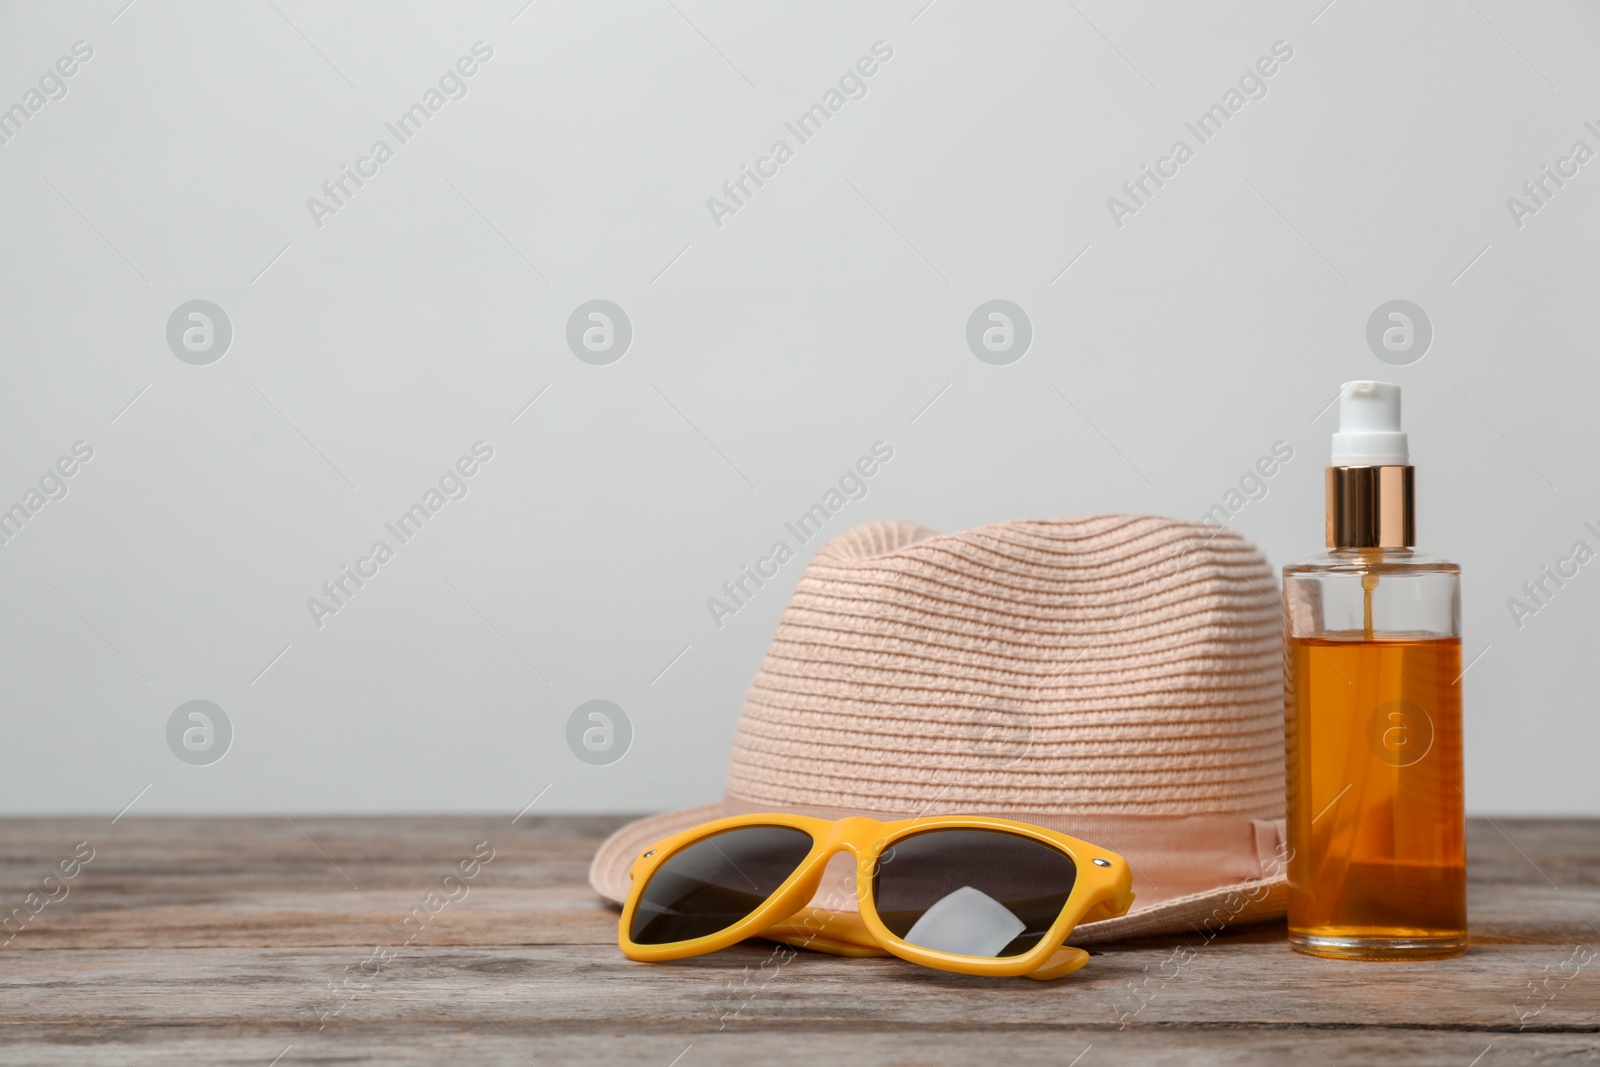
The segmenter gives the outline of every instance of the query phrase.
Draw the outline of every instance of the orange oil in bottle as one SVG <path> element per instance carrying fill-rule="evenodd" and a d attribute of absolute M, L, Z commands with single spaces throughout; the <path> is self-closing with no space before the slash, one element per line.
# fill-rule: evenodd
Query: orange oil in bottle
<path fill-rule="evenodd" d="M 1465 843 L 1460 690 L 1461 644 L 1458 637 L 1411 638 L 1368 631 L 1288 639 L 1286 693 L 1290 903 L 1289 940 L 1302 952 L 1352 958 L 1418 958 L 1458 954 L 1466 945 Z"/>

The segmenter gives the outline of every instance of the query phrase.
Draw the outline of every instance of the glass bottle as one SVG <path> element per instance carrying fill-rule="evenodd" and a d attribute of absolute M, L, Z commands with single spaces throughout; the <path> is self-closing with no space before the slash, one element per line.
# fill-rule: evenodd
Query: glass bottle
<path fill-rule="evenodd" d="M 1399 388 L 1386 383 L 1356 382 L 1344 386 L 1332 465 L 1326 472 L 1328 553 L 1283 568 L 1286 635 L 1285 693 L 1290 944 L 1313 955 L 1360 959 L 1434 958 L 1459 954 L 1467 944 L 1461 694 L 1459 566 L 1414 551 L 1414 473 L 1399 425 Z"/>

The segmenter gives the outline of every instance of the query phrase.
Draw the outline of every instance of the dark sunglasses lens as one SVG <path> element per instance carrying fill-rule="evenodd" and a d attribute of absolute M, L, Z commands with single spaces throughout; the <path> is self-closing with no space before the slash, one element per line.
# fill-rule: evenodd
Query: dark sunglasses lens
<path fill-rule="evenodd" d="M 910 944 L 959 955 L 992 958 L 1017 956 L 1032 950 L 1060 915 L 1076 880 L 1073 859 L 1058 849 L 1019 835 L 998 830 L 930 830 L 897 840 L 881 855 L 873 882 L 877 913 L 892 933 Z"/>
<path fill-rule="evenodd" d="M 639 897 L 632 919 L 630 938 L 635 944 L 669 944 L 714 934 L 742 920 L 765 902 L 800 865 L 812 849 L 812 836 L 800 830 L 781 826 L 754 826 L 723 831 L 700 840 L 678 851 L 655 869 Z"/>

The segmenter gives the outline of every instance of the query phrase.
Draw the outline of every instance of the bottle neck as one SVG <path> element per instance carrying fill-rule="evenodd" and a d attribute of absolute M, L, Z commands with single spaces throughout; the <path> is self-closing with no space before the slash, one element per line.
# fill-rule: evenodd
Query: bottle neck
<path fill-rule="evenodd" d="M 1414 522 L 1414 467 L 1407 465 L 1333 466 L 1326 468 L 1326 545 L 1334 549 L 1407 548 L 1415 545 Z"/>

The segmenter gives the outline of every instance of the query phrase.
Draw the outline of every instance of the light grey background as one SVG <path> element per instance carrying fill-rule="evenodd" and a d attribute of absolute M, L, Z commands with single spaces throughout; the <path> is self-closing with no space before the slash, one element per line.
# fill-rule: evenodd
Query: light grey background
<path fill-rule="evenodd" d="M 1505 202 L 1600 122 L 1600 13 L 1590 4 L 1332 2 L 1206 4 L 896 2 L 775 4 L 708 0 L 332 6 L 293 0 L 222 5 L 115 0 L 0 11 L 0 103 L 10 106 L 79 39 L 95 54 L 0 154 L 0 505 L 9 506 L 80 439 L 95 455 L 0 553 L 0 809 L 152 812 L 520 810 L 543 791 L 540 809 L 659 809 L 717 798 L 740 700 L 802 564 L 797 561 L 718 630 L 705 603 L 880 438 L 895 456 L 828 528 L 895 516 L 949 530 L 1018 517 L 1124 511 L 1198 517 L 1281 439 L 1295 457 L 1232 522 L 1279 564 L 1320 550 L 1329 401 L 1346 378 L 1400 381 L 1419 480 L 1422 547 L 1464 564 L 1469 800 L 1485 813 L 1599 813 L 1596 628 L 1600 563 L 1585 568 L 1518 629 L 1506 601 L 1600 524 L 1594 302 L 1600 161 L 1590 163 L 1519 229 Z M 306 603 L 480 439 L 495 457 L 344 609 L 315 628 Z M 1246 72 L 1281 39 L 1294 57 L 1142 210 L 1116 227 L 1105 203 Z M 881 39 L 894 58 L 735 215 L 715 225 L 706 204 L 852 65 Z M 336 215 L 315 226 L 306 204 L 479 39 L 494 56 Z M 632 319 L 632 348 L 609 367 L 582 363 L 565 346 L 567 316 L 591 299 L 614 300 Z M 1436 336 L 1420 363 L 1389 368 L 1366 347 L 1367 316 L 1392 298 L 1424 307 Z M 965 344 L 968 315 L 992 299 L 1015 301 L 1032 319 L 1032 349 L 1008 367 L 981 363 Z M 566 746 L 568 716 L 592 699 L 614 700 L 632 720 L 632 751 L 608 766 L 581 762 Z M 192 367 L 167 349 L 167 317 L 194 298 L 226 309 L 234 339 L 220 362 Z M 168 717 L 196 698 L 226 709 L 234 740 L 221 761 L 193 767 L 167 749 Z"/>

